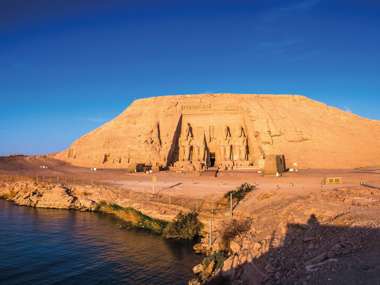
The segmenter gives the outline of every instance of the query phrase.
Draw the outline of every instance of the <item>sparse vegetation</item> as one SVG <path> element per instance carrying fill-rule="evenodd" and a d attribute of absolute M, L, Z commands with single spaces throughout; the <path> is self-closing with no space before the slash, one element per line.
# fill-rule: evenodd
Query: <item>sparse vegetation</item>
<path fill-rule="evenodd" d="M 213 270 L 215 271 L 221 269 L 223 266 L 224 262 L 226 258 L 226 254 L 224 252 L 220 251 L 219 252 L 215 252 L 210 255 L 206 256 L 202 261 L 202 265 L 206 268 L 211 262 L 214 262 L 214 266 Z"/>
<path fill-rule="evenodd" d="M 193 279 L 189 284 L 208 284 L 207 282 L 211 276 L 215 276 L 223 267 L 225 259 L 226 261 L 227 256 L 225 252 L 219 251 L 220 252 L 215 252 L 205 257 L 199 265 L 197 265 L 199 271 L 196 272 L 197 277 Z M 216 283 L 214 284 L 218 284 L 220 283 Z"/>
<path fill-rule="evenodd" d="M 117 204 L 113 203 L 109 205 L 114 211 L 120 211 L 124 209 L 124 208 Z"/>
<path fill-rule="evenodd" d="M 228 248 L 231 241 L 236 237 L 241 235 L 246 232 L 250 229 L 252 223 L 250 219 L 240 220 L 239 220 L 234 219 L 225 225 L 221 234 L 222 241 L 224 245 L 225 248 Z"/>
<path fill-rule="evenodd" d="M 162 234 L 164 230 L 168 224 L 168 222 L 158 219 L 154 219 L 133 208 L 128 207 L 126 208 L 114 203 L 112 204 L 108 204 L 102 200 L 98 205 L 96 211 L 113 215 L 130 225 L 134 227 L 145 229 L 158 234 Z"/>
<path fill-rule="evenodd" d="M 162 234 L 165 238 L 172 239 L 182 239 L 191 240 L 199 236 L 203 226 L 202 225 L 198 218 L 198 213 L 193 211 L 186 214 L 180 213 L 177 215 L 174 221 L 170 222 L 152 218 L 133 208 L 128 207 L 126 208 L 114 203 L 110 204 L 104 201 L 100 201 L 97 206 L 95 211 L 104 213 L 111 214 L 125 222 L 129 225 L 134 227 L 146 229 L 157 234 Z"/>
<path fill-rule="evenodd" d="M 96 212 L 100 212 L 102 207 L 108 206 L 107 205 L 107 203 L 106 202 L 102 200 L 103 201 L 98 202 L 94 210 Z"/>
<path fill-rule="evenodd" d="M 248 183 L 244 183 L 238 187 L 234 190 L 232 190 L 228 192 L 223 197 L 229 199 L 231 194 L 232 194 L 232 198 L 233 200 L 236 204 L 243 200 L 246 195 L 256 189 L 256 187 L 255 186 Z"/>
<path fill-rule="evenodd" d="M 164 237 L 174 239 L 184 239 L 191 240 L 199 236 L 203 226 L 202 225 L 198 218 L 198 213 L 194 211 L 184 214 L 180 212 L 175 219 L 175 220 L 167 225 L 163 233 Z"/>

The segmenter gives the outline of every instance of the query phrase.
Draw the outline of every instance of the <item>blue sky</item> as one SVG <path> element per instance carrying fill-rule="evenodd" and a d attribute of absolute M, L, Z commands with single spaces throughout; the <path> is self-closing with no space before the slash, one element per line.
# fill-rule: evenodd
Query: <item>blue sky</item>
<path fill-rule="evenodd" d="M 275 1 L 233 0 L 203 1 L 93 0 L 0 0 L 0 11 L 0 155 L 19 153 L 44 153 L 62 150 L 75 139 L 117 115 L 136 98 L 170 94 L 201 93 L 276 93 L 301 94 L 372 119 L 380 120 L 380 2 L 375 0 L 349 1 L 319 0 Z"/>

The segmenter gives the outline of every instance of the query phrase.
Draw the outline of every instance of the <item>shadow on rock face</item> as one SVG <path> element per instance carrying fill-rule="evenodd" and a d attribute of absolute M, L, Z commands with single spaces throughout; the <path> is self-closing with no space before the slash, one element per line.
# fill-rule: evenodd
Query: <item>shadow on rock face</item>
<path fill-rule="evenodd" d="M 241 264 L 235 260 L 238 256 L 233 256 L 229 270 L 224 266 L 224 271 L 211 280 L 207 284 L 313 284 L 380 284 L 380 228 L 369 226 L 364 227 L 356 226 L 334 226 L 320 224 L 314 213 L 309 218 L 307 224 L 288 224 L 286 236 L 280 246 L 274 247 L 271 241 L 268 252 Z M 239 263 L 239 266 L 232 266 Z"/>

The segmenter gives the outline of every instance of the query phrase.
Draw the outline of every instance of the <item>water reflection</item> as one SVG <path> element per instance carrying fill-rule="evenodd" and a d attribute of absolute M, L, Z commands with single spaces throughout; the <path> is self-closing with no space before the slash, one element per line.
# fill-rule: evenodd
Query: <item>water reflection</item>
<path fill-rule="evenodd" d="M 184 284 L 191 276 L 191 267 L 199 261 L 200 257 L 194 255 L 191 249 L 191 244 L 180 244 L 164 240 L 157 236 L 139 231 L 122 229 L 116 219 L 105 215 L 62 210 L 36 209 L 16 206 L 4 201 L 0 201 L 0 284 L 23 284 L 27 283 L 40 284 L 109 284 L 113 283 L 134 284 Z"/>

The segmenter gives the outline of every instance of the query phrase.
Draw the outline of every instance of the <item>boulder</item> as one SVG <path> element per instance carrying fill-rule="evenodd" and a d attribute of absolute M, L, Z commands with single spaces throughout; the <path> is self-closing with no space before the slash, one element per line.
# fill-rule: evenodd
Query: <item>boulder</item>
<path fill-rule="evenodd" d="M 192 270 L 194 274 L 198 274 L 202 272 L 203 270 L 204 269 L 202 264 L 199 264 L 195 265 L 192 269 Z"/>
<path fill-rule="evenodd" d="M 222 270 L 224 272 L 230 271 L 232 269 L 234 258 L 234 256 L 231 256 L 227 258 L 224 262 Z"/>
<path fill-rule="evenodd" d="M 197 253 L 205 253 L 206 251 L 206 247 L 201 243 L 197 243 L 193 246 L 193 250 Z"/>
<path fill-rule="evenodd" d="M 230 241 L 229 247 L 231 252 L 234 254 L 239 253 L 239 252 L 241 248 L 241 246 L 235 241 Z"/>
<path fill-rule="evenodd" d="M 201 274 L 203 280 L 207 280 L 212 274 L 214 270 L 215 265 L 215 261 L 213 260 L 211 261 L 205 266 L 204 267 L 204 268 Z"/>
<path fill-rule="evenodd" d="M 201 282 L 197 279 L 193 278 L 195 279 L 191 279 L 188 283 L 188 285 L 201 285 Z"/>

